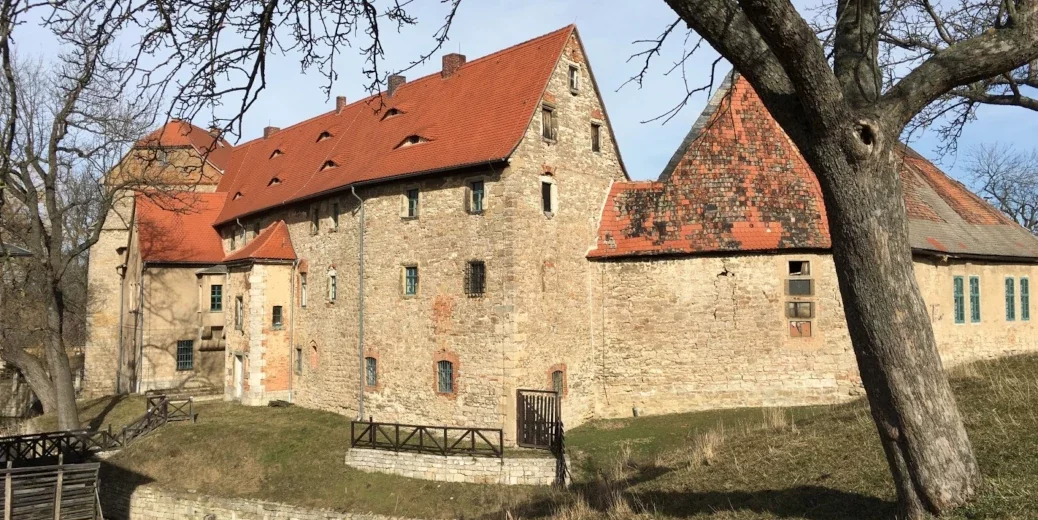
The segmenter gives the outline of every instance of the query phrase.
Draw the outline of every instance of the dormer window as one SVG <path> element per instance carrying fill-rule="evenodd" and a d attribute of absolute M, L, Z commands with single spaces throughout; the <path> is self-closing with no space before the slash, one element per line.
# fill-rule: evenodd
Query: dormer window
<path fill-rule="evenodd" d="M 328 160 L 323 163 L 323 164 L 321 168 L 321 171 L 328 170 L 326 169 L 334 168 L 338 166 L 333 160 Z"/>
<path fill-rule="evenodd" d="M 232 200 L 237 200 L 241 198 L 242 197 L 242 193 L 240 192 L 236 192 Z"/>
<path fill-rule="evenodd" d="M 272 159 L 280 156 L 284 154 L 283 153 L 280 149 L 276 149 L 271 153 L 270 158 Z"/>
<path fill-rule="evenodd" d="M 319 135 L 317 139 L 317 142 L 321 142 L 328 139 L 332 137 L 331 133 L 327 131 L 322 131 Z"/>
<path fill-rule="evenodd" d="M 385 113 L 382 119 L 383 120 L 391 118 L 398 115 L 401 115 L 403 112 L 395 108 L 389 108 Z"/>
<path fill-rule="evenodd" d="M 398 147 L 405 147 L 427 142 L 430 141 L 429 140 L 418 135 L 410 135 L 404 139 Z"/>
<path fill-rule="evenodd" d="M 268 184 L 268 186 L 274 186 L 278 185 L 282 182 L 281 181 L 278 177 L 273 177 Z"/>

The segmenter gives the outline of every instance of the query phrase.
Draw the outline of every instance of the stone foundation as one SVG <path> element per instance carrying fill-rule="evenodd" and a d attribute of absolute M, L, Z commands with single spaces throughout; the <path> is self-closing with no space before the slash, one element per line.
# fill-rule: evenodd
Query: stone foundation
<path fill-rule="evenodd" d="M 346 465 L 367 472 L 378 472 L 434 481 L 514 485 L 553 485 L 556 481 L 558 460 L 553 457 L 533 458 L 489 458 L 465 456 L 446 456 L 411 453 L 402 453 L 378 450 L 354 448 L 347 453 Z M 568 485 L 569 480 L 567 475 L 564 479 Z"/>

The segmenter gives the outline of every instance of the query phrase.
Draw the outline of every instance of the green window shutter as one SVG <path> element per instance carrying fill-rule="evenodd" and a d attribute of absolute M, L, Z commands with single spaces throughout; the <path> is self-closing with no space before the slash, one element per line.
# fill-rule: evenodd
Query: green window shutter
<path fill-rule="evenodd" d="M 969 284 L 971 313 L 971 322 L 978 323 L 981 321 L 980 294 L 979 277 L 971 276 L 969 279 Z"/>
<path fill-rule="evenodd" d="M 964 279 L 960 275 L 953 278 L 954 286 L 954 317 L 955 323 L 965 323 L 964 289 Z"/>
<path fill-rule="evenodd" d="M 1006 321 L 1015 321 L 1015 284 L 1013 278 L 1005 278 L 1005 290 L 1006 312 Z"/>
<path fill-rule="evenodd" d="M 1021 319 L 1025 321 L 1030 320 L 1029 295 L 1029 278 L 1020 278 L 1020 290 L 1021 312 Z"/>

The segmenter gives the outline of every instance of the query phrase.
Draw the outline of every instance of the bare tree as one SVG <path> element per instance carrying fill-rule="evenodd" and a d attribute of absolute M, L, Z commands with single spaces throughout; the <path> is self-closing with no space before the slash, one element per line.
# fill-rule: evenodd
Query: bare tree
<path fill-rule="evenodd" d="M 1029 152 L 1021 152 L 1008 145 L 990 144 L 982 144 L 969 151 L 965 169 L 978 193 L 1023 227 L 1038 235 L 1038 149 L 1033 149 Z"/>

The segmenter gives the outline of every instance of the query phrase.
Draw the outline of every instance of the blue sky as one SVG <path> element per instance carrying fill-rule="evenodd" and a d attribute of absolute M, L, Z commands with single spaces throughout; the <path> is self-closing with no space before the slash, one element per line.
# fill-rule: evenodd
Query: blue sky
<path fill-rule="evenodd" d="M 655 179 L 709 98 L 706 92 L 697 94 L 678 115 L 665 124 L 641 122 L 663 113 L 680 101 L 685 92 L 679 72 L 664 77 L 664 73 L 681 54 L 681 37 L 673 38 L 641 89 L 631 84 L 617 91 L 621 84 L 640 69 L 642 61 L 627 58 L 645 46 L 632 45 L 634 40 L 655 38 L 676 16 L 662 0 L 623 1 L 619 0 L 569 1 L 526 0 L 522 2 L 491 0 L 463 0 L 445 48 L 429 62 L 406 74 L 413 79 L 439 70 L 439 56 L 446 52 L 462 52 L 470 60 L 573 23 L 578 26 L 630 175 L 636 179 Z M 296 56 L 274 57 L 268 65 L 268 86 L 245 119 L 243 140 L 260 136 L 263 126 L 287 126 L 330 109 L 335 99 L 327 99 L 321 89 L 325 79 L 315 71 L 302 73 Z M 982 108 L 979 120 L 970 124 L 961 140 L 959 157 L 935 155 L 937 140 L 933 133 L 920 135 L 912 145 L 954 175 L 960 176 L 965 150 L 980 142 L 1007 142 L 1021 149 L 1035 146 L 1034 136 L 1038 135 L 1038 115 L 1022 108 Z M 419 25 L 385 35 L 386 68 L 400 69 L 432 46 L 432 35 L 442 23 L 443 6 L 437 1 L 412 2 L 412 13 L 418 16 Z M 338 77 L 331 96 L 344 95 L 351 101 L 366 96 L 361 57 L 349 49 L 338 62 Z M 688 80 L 696 86 L 706 81 L 716 53 L 705 44 L 687 65 Z M 32 42 L 33 32 L 29 30 L 25 48 L 48 48 L 47 42 Z M 718 66 L 718 83 L 729 68 L 726 63 Z M 209 121 L 195 121 L 205 127 Z"/>

